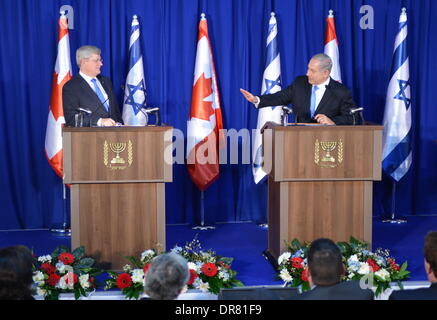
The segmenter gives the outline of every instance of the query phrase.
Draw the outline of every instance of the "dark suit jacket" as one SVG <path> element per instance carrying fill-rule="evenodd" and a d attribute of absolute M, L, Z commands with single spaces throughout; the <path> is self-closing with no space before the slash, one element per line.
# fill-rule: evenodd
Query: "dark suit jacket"
<path fill-rule="evenodd" d="M 368 289 L 361 289 L 358 281 L 346 281 L 330 286 L 317 286 L 313 289 L 309 291 L 305 292 L 301 294 L 300 300 L 374 300 L 374 294 L 372 290 Z"/>
<path fill-rule="evenodd" d="M 389 298 L 389 300 L 437 300 L 437 283 L 432 283 L 430 287 L 428 288 L 422 288 L 410 290 L 399 290 L 393 291 Z"/>
<path fill-rule="evenodd" d="M 89 116 L 85 117 L 84 126 L 95 126 L 100 118 L 112 118 L 114 121 L 122 123 L 122 118 L 119 110 L 117 101 L 113 91 L 111 81 L 107 78 L 101 75 L 97 76 L 104 89 L 108 96 L 109 107 L 109 111 L 108 113 L 96 94 L 83 77 L 78 73 L 69 81 L 63 86 L 63 105 L 65 121 L 67 126 L 74 126 L 74 115 L 78 113 L 77 108 L 82 108 L 89 109 L 93 113 Z"/>
<path fill-rule="evenodd" d="M 298 76 L 292 84 L 285 89 L 273 94 L 260 96 L 260 101 L 258 108 L 269 106 L 274 106 L 291 104 L 296 118 L 296 122 L 302 122 L 304 123 L 317 122 L 310 117 L 310 102 L 312 85 L 308 83 L 308 76 Z M 331 78 L 324 94 L 316 110 L 315 114 L 323 114 L 330 118 L 336 125 L 353 125 L 353 118 L 350 114 L 350 109 L 356 106 L 351 94 L 347 87 Z"/>

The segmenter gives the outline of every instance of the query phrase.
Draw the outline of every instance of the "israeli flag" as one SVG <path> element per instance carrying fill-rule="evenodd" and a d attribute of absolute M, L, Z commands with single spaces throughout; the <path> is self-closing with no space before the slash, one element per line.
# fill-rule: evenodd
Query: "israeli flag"
<path fill-rule="evenodd" d="M 384 171 L 396 181 L 398 181 L 406 174 L 410 167 L 412 162 L 412 149 L 411 145 L 412 137 L 411 110 L 411 91 L 409 79 L 409 59 L 407 53 L 407 16 L 406 9 L 403 7 L 399 21 L 399 31 L 395 41 L 392 66 L 391 75 L 387 93 L 384 117 L 383 146 L 383 159 L 382 166 Z"/>
<path fill-rule="evenodd" d="M 146 89 L 144 77 L 143 61 L 140 44 L 140 27 L 137 16 L 135 14 L 132 20 L 129 53 L 130 60 L 129 61 L 129 72 L 126 79 L 125 90 L 125 94 L 123 108 L 123 120 L 125 125 L 138 126 L 143 126 L 147 124 L 147 114 L 142 110 L 146 105 Z"/>
<path fill-rule="evenodd" d="M 261 93 L 262 95 L 275 93 L 281 90 L 281 76 L 280 55 L 278 50 L 277 29 L 277 22 L 274 14 L 272 11 L 269 23 L 269 30 L 267 40 L 267 55 L 265 71 L 264 72 Z M 253 145 L 253 165 L 252 169 L 255 183 L 258 184 L 267 174 L 262 168 L 263 164 L 262 151 L 262 141 L 261 128 L 268 122 L 275 122 L 281 124 L 282 106 L 278 106 L 276 107 L 267 107 L 259 109 L 256 133 Z"/>

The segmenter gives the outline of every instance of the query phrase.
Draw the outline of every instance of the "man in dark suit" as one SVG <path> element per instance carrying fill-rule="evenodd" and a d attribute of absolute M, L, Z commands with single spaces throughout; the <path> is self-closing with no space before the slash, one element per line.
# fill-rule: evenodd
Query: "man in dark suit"
<path fill-rule="evenodd" d="M 63 103 L 64 115 L 67 126 L 75 126 L 75 115 L 79 113 L 78 108 L 89 110 L 91 113 L 85 116 L 84 126 L 114 126 L 118 123 L 122 123 L 122 119 L 112 87 L 111 80 L 99 74 L 103 63 L 100 55 L 101 51 L 99 48 L 92 46 L 83 46 L 76 51 L 76 63 L 81 71 L 63 86 Z"/>
<path fill-rule="evenodd" d="M 303 293 L 300 298 L 302 300 L 373 300 L 374 295 L 371 289 L 362 289 L 358 281 L 354 281 L 340 282 L 345 270 L 342 261 L 342 256 L 339 248 L 332 240 L 321 238 L 312 242 L 308 254 L 308 279 L 312 290 Z"/>
<path fill-rule="evenodd" d="M 436 231 L 432 232 L 429 232 L 425 238 L 424 253 L 425 258 L 424 261 L 425 270 L 427 274 L 428 279 L 431 283 L 431 287 L 411 290 L 399 290 L 395 291 L 390 295 L 389 300 L 437 300 L 437 232 Z"/>
<path fill-rule="evenodd" d="M 254 103 L 256 108 L 261 108 L 269 106 L 275 106 L 291 104 L 296 118 L 296 122 L 307 123 L 318 123 L 326 125 L 353 125 L 353 117 L 350 113 L 351 109 L 356 105 L 348 88 L 330 77 L 332 66 L 332 61 L 330 57 L 325 54 L 316 54 L 309 62 L 306 76 L 298 76 L 293 83 L 285 89 L 273 94 L 262 95 L 258 97 L 245 90 L 241 89 L 240 90 L 244 97 L 250 102 Z"/>

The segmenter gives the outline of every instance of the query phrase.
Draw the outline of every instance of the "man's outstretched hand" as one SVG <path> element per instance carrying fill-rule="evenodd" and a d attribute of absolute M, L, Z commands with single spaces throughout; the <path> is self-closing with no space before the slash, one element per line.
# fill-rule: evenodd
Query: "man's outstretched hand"
<path fill-rule="evenodd" d="M 247 100 L 252 103 L 257 103 L 258 101 L 258 99 L 253 95 L 249 92 L 245 90 L 240 88 L 240 92 L 242 93 L 246 100 Z"/>

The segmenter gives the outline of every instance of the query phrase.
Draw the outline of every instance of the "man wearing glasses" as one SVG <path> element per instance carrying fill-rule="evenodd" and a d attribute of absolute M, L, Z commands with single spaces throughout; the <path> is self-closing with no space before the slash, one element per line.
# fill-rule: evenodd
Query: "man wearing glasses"
<path fill-rule="evenodd" d="M 119 110 L 117 101 L 113 91 L 111 81 L 100 74 L 103 61 L 100 56 L 101 50 L 94 46 L 82 46 L 76 52 L 76 63 L 81 71 L 63 86 L 63 105 L 65 121 L 67 126 L 78 126 L 75 123 L 75 115 L 81 112 L 86 113 L 86 120 L 80 126 L 114 126 L 122 122 L 122 118 Z"/>

